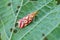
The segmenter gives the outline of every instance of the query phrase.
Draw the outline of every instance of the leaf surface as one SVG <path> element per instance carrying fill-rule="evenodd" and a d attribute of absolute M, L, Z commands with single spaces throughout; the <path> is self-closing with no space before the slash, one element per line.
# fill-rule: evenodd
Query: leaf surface
<path fill-rule="evenodd" d="M 0 38 L 3 40 L 45 40 L 45 38 L 49 40 L 59 40 L 60 38 L 59 33 L 58 29 L 59 31 L 59 26 L 58 26 L 60 23 L 60 10 L 59 12 L 60 8 L 60 5 L 56 5 L 56 1 L 54 0 L 38 0 L 34 1 L 30 0 L 1 0 L 0 3 L 0 31 L 1 37 Z M 31 13 L 35 11 L 38 11 L 38 13 L 34 19 L 32 23 L 31 23 L 27 26 L 26 27 L 21 29 L 17 27 L 15 27 L 15 25 L 16 21 L 17 21 L 25 16 L 26 16 Z M 10 29 L 12 28 L 17 30 L 17 32 L 15 33 L 13 33 L 13 29 L 11 33 Z"/>

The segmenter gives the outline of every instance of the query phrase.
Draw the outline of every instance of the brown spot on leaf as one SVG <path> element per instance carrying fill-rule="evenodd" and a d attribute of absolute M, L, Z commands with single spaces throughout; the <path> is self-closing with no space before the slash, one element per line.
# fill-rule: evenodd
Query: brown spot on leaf
<path fill-rule="evenodd" d="M 44 39 L 44 40 L 48 40 L 46 36 Z"/>
<path fill-rule="evenodd" d="M 59 5 L 60 4 L 60 0 L 55 0 L 57 1 L 57 5 Z"/>

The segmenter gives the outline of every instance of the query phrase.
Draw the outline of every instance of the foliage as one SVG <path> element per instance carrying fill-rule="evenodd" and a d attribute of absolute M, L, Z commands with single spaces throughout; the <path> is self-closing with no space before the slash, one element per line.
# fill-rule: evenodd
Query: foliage
<path fill-rule="evenodd" d="M 55 0 L 34 0 L 36 1 L 32 0 L 0 0 L 0 40 L 60 40 L 60 5 L 55 5 L 57 4 Z M 20 27 L 19 29 L 17 25 L 15 28 L 16 21 L 17 21 L 25 16 L 30 13 L 35 12 L 33 11 L 38 11 L 38 14 L 37 15 L 31 24 L 30 24 L 24 28 L 20 29 Z M 13 30 L 16 29 L 15 31 Z"/>

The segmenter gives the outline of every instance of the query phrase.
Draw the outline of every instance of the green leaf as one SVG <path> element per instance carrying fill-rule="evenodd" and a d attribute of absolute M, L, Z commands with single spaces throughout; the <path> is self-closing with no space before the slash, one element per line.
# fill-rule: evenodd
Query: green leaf
<path fill-rule="evenodd" d="M 32 12 L 36 10 L 39 10 L 39 12 L 37 16 L 37 20 L 35 19 L 35 21 L 30 24 L 29 25 L 22 29 L 19 29 L 17 28 L 18 31 L 17 32 L 16 34 L 13 34 L 13 36 L 12 36 L 12 40 L 20 40 L 20 39 L 27 40 L 28 39 L 28 40 L 33 40 L 33 39 L 35 40 L 36 37 L 36 40 L 42 39 L 40 37 L 42 37 L 42 35 L 41 35 L 43 33 L 47 35 L 48 32 L 50 32 L 50 30 L 46 29 L 47 27 L 46 27 L 43 25 L 43 27 L 42 27 L 42 24 L 45 24 L 46 25 L 46 24 L 49 25 L 49 28 L 50 26 L 53 26 L 49 24 L 47 24 L 47 23 L 50 23 L 48 22 L 49 20 L 51 21 L 51 20 L 53 20 L 53 23 L 52 24 L 56 22 L 54 21 L 55 19 L 52 18 L 51 20 L 49 19 L 49 20 L 45 19 L 45 16 L 47 16 L 50 15 L 50 12 L 52 12 L 50 17 L 47 18 L 51 18 L 51 16 L 53 17 L 53 15 L 56 15 L 56 14 L 52 14 L 52 13 L 56 13 L 53 11 L 52 10 L 55 10 L 55 7 L 56 6 L 53 1 L 47 4 L 45 6 L 43 5 L 42 6 L 38 8 L 39 5 L 37 7 L 33 5 L 30 6 L 34 6 L 34 7 L 31 7 L 29 6 L 30 5 L 30 3 L 27 4 L 27 5 L 25 5 L 22 7 L 22 10 L 19 15 L 19 13 L 18 20 L 19 18 L 22 18 L 27 15 L 27 14 Z M 56 21 L 57 23 L 53 25 L 57 25 L 59 23 Z M 34 30 L 34 31 L 32 31 L 32 33 L 30 33 L 31 32 L 31 30 Z M 54 26 L 49 29 L 54 28 Z M 47 23 L 44 23 L 44 22 L 47 21 Z M 39 24 L 42 21 L 42 23 L 41 24 Z M 37 35 L 41 35 L 41 36 L 37 36 Z M 42 21 L 43 20 L 45 19 L 45 21 Z M 38 24 L 39 24 L 39 27 L 38 27 Z M 39 27 L 42 27 L 41 29 Z M 28 35 L 27 38 L 26 35 Z M 42 31 L 41 33 L 40 31 Z M 34 35 L 36 35 L 35 37 Z M 37 27 L 37 28 L 34 28 Z M 38 28 L 39 28 L 39 31 Z M 32 38 L 31 38 L 32 35 Z M 35 4 L 35 2 L 34 3 Z M 26 9 L 26 8 L 28 8 Z M 31 10 L 31 9 L 33 9 Z M 35 31 L 35 33 L 34 32 Z M 32 3 L 33 4 L 33 3 Z M 37 5 L 37 4 L 36 4 Z M 41 4 L 40 4 L 41 5 Z M 36 8 L 35 8 L 36 7 Z M 37 8 L 37 9 L 36 8 Z M 54 16 L 55 17 L 55 16 Z M 43 28 L 43 29 L 42 29 Z M 36 31 L 37 30 L 37 31 Z M 48 31 L 47 31 L 48 30 Z M 38 31 L 38 32 L 37 31 Z M 46 32 L 47 31 L 47 32 Z M 36 32 L 37 32 L 37 33 Z M 29 34 L 30 33 L 30 34 Z M 35 33 L 36 33 L 36 34 Z M 25 37 L 26 37 L 26 38 Z"/>
<path fill-rule="evenodd" d="M 30 0 L 1 0 L 0 3 L 0 32 L 1 36 L 0 34 L 0 39 L 5 40 L 44 40 L 42 39 L 46 40 L 44 39 L 53 40 L 59 40 L 60 39 L 59 32 L 58 30 L 60 29 L 56 27 L 60 27 L 58 26 L 60 23 L 60 10 L 59 12 L 60 8 L 60 5 L 56 5 L 56 1 L 54 0 L 38 0 L 34 1 Z M 21 28 L 15 27 L 16 20 L 17 21 L 25 16 L 30 13 L 35 12 L 33 11 L 38 11 L 38 14 L 37 15 L 31 24 L 30 24 L 24 28 L 20 29 Z M 10 29 L 12 28 L 17 30 L 17 31 L 15 34 L 13 29 L 11 33 Z M 52 34 L 52 38 L 51 36 Z M 54 38 L 56 39 L 53 39 Z"/>
<path fill-rule="evenodd" d="M 40 40 L 44 38 L 42 35 L 42 34 L 45 34 L 46 36 L 50 34 L 51 31 L 53 31 L 57 26 L 60 23 L 60 13 L 59 10 L 60 10 L 60 6 L 58 6 L 57 8 L 55 8 L 47 13 L 45 13 L 46 15 L 45 15 L 41 18 L 39 17 L 40 15 L 38 17 L 38 19 L 35 22 L 32 23 L 23 29 L 19 29 L 18 32 L 16 34 L 13 34 L 13 36 L 12 36 L 12 40 L 39 40 L 40 39 Z M 40 12 L 41 12 L 41 9 Z M 42 15 L 42 14 L 41 14 Z M 38 20 L 38 21 L 37 21 Z M 16 39 L 15 38 L 16 38 Z"/>
<path fill-rule="evenodd" d="M 10 28 L 14 27 L 15 14 L 14 13 L 12 9 L 11 4 L 9 0 L 0 0 L 0 27 L 1 39 L 4 40 L 8 40 L 11 34 L 10 29 Z"/>
<path fill-rule="evenodd" d="M 50 40 L 53 40 L 51 39 L 56 40 L 60 40 L 60 24 L 59 24 L 56 29 L 55 29 L 46 37 Z"/>

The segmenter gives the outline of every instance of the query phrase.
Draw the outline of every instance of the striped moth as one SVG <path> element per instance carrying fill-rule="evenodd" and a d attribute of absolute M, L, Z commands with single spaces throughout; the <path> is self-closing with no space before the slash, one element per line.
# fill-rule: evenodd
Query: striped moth
<path fill-rule="evenodd" d="M 34 12 L 33 12 L 22 18 L 23 19 L 18 20 L 18 27 L 21 28 L 25 27 L 26 26 L 31 23 L 35 16 L 36 16 L 37 12 L 38 11 Z"/>

